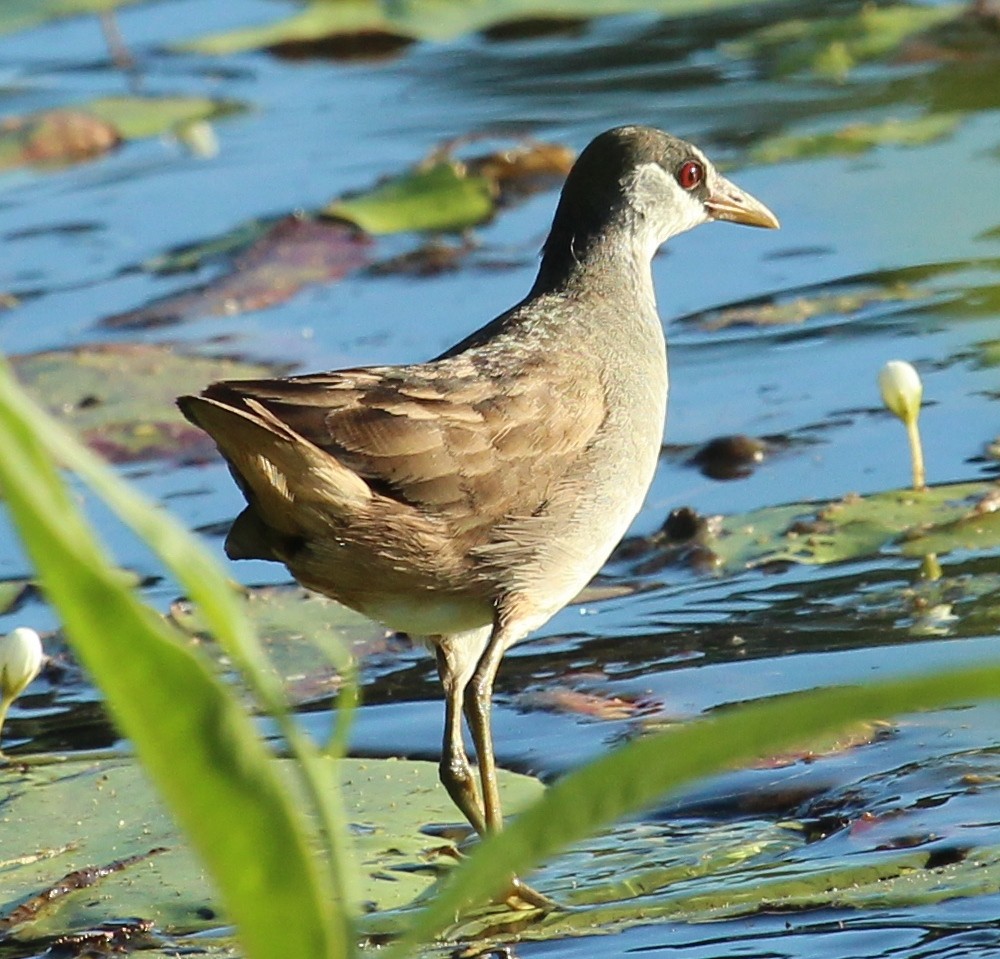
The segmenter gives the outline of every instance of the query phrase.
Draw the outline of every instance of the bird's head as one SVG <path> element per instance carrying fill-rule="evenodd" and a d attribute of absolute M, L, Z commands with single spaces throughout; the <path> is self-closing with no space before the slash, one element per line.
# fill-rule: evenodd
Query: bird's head
<path fill-rule="evenodd" d="M 713 219 L 775 229 L 780 222 L 766 206 L 725 178 L 696 146 L 656 129 L 640 126 L 620 126 L 599 135 L 583 150 L 565 182 L 545 254 L 578 256 L 596 241 L 623 244 L 650 258 L 668 238 Z"/>

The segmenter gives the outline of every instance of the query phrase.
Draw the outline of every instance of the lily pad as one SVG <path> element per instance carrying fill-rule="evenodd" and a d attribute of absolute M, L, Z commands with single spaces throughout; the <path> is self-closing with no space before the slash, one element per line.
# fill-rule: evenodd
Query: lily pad
<path fill-rule="evenodd" d="M 22 940 L 89 930 L 107 921 L 135 917 L 152 921 L 158 933 L 169 935 L 222 926 L 214 893 L 202 868 L 187 849 L 138 767 L 127 759 L 28 766 L 0 773 L 0 788 L 4 796 L 4 814 L 0 821 L 0 873 L 3 877 L 0 908 L 5 933 Z M 456 820 L 455 808 L 439 782 L 436 763 L 393 760 L 344 759 L 335 761 L 352 835 L 357 900 L 369 910 L 388 910 L 407 904 L 427 888 L 457 855 L 451 842 L 423 831 L 427 828 Z M 522 808 L 545 788 L 535 779 L 501 771 L 501 789 L 511 809 Z M 36 908 L 17 912 L 17 908 L 75 871 L 92 869 L 107 873 L 65 895 L 51 895 Z M 296 781 L 292 760 L 275 760 L 287 769 L 288 782 Z"/>
<path fill-rule="evenodd" d="M 935 486 L 924 491 L 896 490 L 862 496 L 850 495 L 833 502 L 788 504 L 700 522 L 693 535 L 682 542 L 671 540 L 667 532 L 656 534 L 648 542 L 646 552 L 674 552 L 680 561 L 690 557 L 699 567 L 723 574 L 781 563 L 826 564 L 871 557 L 889 548 L 913 557 L 956 550 L 985 550 L 1000 547 L 1000 494 L 996 483 L 974 482 Z M 634 559 L 638 551 L 634 541 L 627 544 L 627 555 Z M 647 558 L 636 565 L 652 561 Z"/>
<path fill-rule="evenodd" d="M 263 377 L 287 371 L 282 367 L 184 351 L 170 345 L 150 343 L 105 343 L 17 356 L 10 358 L 19 379 L 42 404 L 82 435 L 86 443 L 113 461 L 126 462 L 166 457 L 206 456 L 213 447 L 201 431 L 188 424 L 176 408 L 175 399 L 179 393 L 197 391 L 216 379 Z"/>
<path fill-rule="evenodd" d="M 211 120 L 243 110 L 244 106 L 234 101 L 220 101 L 202 97 L 165 96 L 161 97 L 117 96 L 98 99 L 87 103 L 84 108 L 86 112 L 103 120 L 115 127 L 123 139 L 129 140 L 157 136 L 171 131 L 178 127 L 204 120 Z"/>
<path fill-rule="evenodd" d="M 133 5 L 143 0 L 5 0 L 0 5 L 0 34 L 31 28 L 43 23 L 60 18 L 112 11 L 119 7 Z"/>
<path fill-rule="evenodd" d="M 487 179 L 492 185 L 501 202 L 506 203 L 514 199 L 526 196 L 540 189 L 547 189 L 560 185 L 571 169 L 576 157 L 575 152 L 564 144 L 527 139 L 517 142 L 512 147 L 469 158 L 465 165 L 469 172 Z"/>
<path fill-rule="evenodd" d="M 280 586 L 252 587 L 244 591 L 246 614 L 253 623 L 274 669 L 283 681 L 291 703 L 295 705 L 329 698 L 341 688 L 341 678 L 332 649 L 351 656 L 356 661 L 363 661 L 382 654 L 392 655 L 395 651 L 386 628 L 333 600 L 293 584 Z M 207 636 L 198 608 L 181 599 L 172 605 L 169 614 L 172 621 L 189 635 L 200 637 Z"/>
<path fill-rule="evenodd" d="M 179 248 L 145 264 L 145 269 L 163 274 L 194 270 L 211 261 L 233 257 L 229 269 L 206 284 L 163 297 L 138 308 L 104 318 L 101 325 L 112 328 L 145 328 L 176 323 L 197 315 L 229 315 L 266 308 L 288 300 L 306 285 L 332 282 L 370 264 L 373 234 L 462 230 L 490 218 L 499 203 L 523 197 L 562 178 L 572 163 L 573 152 L 561 145 L 522 140 L 510 147 L 460 162 L 450 156 L 457 142 L 446 144 L 414 169 L 377 185 L 370 191 L 334 200 L 317 215 L 295 214 L 270 222 L 252 221 L 238 226 L 230 232 L 195 245 Z M 472 246 L 467 244 L 457 247 L 427 247 L 424 255 L 409 253 L 380 265 L 377 272 L 407 272 L 423 274 L 454 268 Z"/>
<path fill-rule="evenodd" d="M 263 309 L 285 302 L 307 285 L 338 280 L 369 263 L 371 240 L 345 224 L 301 216 L 290 215 L 269 225 L 248 247 L 236 256 L 230 270 L 207 284 L 159 299 L 133 310 L 106 317 L 101 326 L 118 329 L 146 328 L 173 324 L 196 316 L 237 314 L 247 311 Z M 213 256 L 228 244 L 223 237 L 208 248 Z M 253 236 L 255 231 L 250 227 L 237 230 L 238 238 Z"/>
<path fill-rule="evenodd" d="M 593 0 L 585 5 L 576 0 L 496 0 L 490 3 L 469 3 L 465 0 L 418 0 L 404 4 L 387 4 L 374 0 L 339 0 L 335 3 L 313 0 L 292 16 L 270 24 L 200 37 L 177 45 L 179 49 L 221 55 L 247 50 L 318 41 L 328 37 L 359 35 L 369 38 L 383 36 L 389 39 L 409 39 L 443 41 L 503 24 L 553 18 L 588 19 L 626 13 L 653 12 L 666 17 L 678 17 L 742 6 L 760 6 L 759 0 Z"/>
<path fill-rule="evenodd" d="M 336 200 L 322 210 L 325 215 L 346 220 L 373 234 L 437 230 L 441 231 L 458 230 L 475 225 L 489 218 L 494 211 L 494 191 L 490 180 L 483 176 L 470 175 L 456 162 L 442 161 L 380 184 L 368 193 Z"/>
<path fill-rule="evenodd" d="M 30 580 L 21 579 L 0 580 L 0 614 L 5 614 L 13 611 L 34 587 Z"/>
<path fill-rule="evenodd" d="M 983 282 L 984 273 L 987 277 L 1000 271 L 1000 262 L 993 258 L 961 260 L 923 264 L 919 266 L 873 272 L 840 278 L 828 283 L 790 288 L 762 297 L 680 317 L 679 322 L 695 324 L 707 330 L 744 326 L 764 327 L 799 324 L 820 317 L 847 317 L 862 319 L 893 316 L 897 304 L 912 304 L 906 311 L 912 315 L 936 314 L 947 318 L 995 316 L 1000 308 L 1000 282 Z M 988 340 L 974 345 L 976 361 L 988 366 L 1000 353 L 993 348 L 996 341 Z"/>
<path fill-rule="evenodd" d="M 729 48 L 734 56 L 755 57 L 765 62 L 779 75 L 807 71 L 828 79 L 841 80 L 859 63 L 884 58 L 898 50 L 907 39 L 960 16 L 965 8 L 963 4 L 948 3 L 936 6 L 920 6 L 905 4 L 877 7 L 873 4 L 863 4 L 857 13 L 814 20 L 798 19 L 787 20 L 757 31 L 744 40 L 731 44 Z"/>
<path fill-rule="evenodd" d="M 930 114 L 911 120 L 890 119 L 877 123 L 860 123 L 847 125 L 834 131 L 800 135 L 781 135 L 765 138 L 751 149 L 749 157 L 753 163 L 775 163 L 824 156 L 857 155 L 881 146 L 919 146 L 945 138 L 954 132 L 961 118 L 958 113 Z"/>
<path fill-rule="evenodd" d="M 22 166 L 64 166 L 99 156 L 115 148 L 121 141 L 121 136 L 113 125 L 98 117 L 80 110 L 64 110 L 60 109 L 28 116 L 5 118 L 0 126 L 0 170 L 10 169 Z"/>
<path fill-rule="evenodd" d="M 245 250 L 268 233 L 274 223 L 258 220 L 253 220 L 242 224 L 226 233 L 201 242 L 182 245 L 150 259 L 142 264 L 142 269 L 160 275 L 169 275 L 196 270 L 207 263 Z"/>
<path fill-rule="evenodd" d="M 91 159 L 108 152 L 124 141 L 160 135 L 190 124 L 210 119 L 241 108 L 238 104 L 197 97 L 155 97 L 121 96 L 100 99 L 70 108 L 49 110 L 21 117 L 7 117 L 0 124 L 0 170 L 23 166 L 60 166 Z"/>
<path fill-rule="evenodd" d="M 912 908 L 971 895 L 995 895 L 1000 889 L 1000 846 L 996 845 L 994 824 L 998 785 L 996 749 L 962 749 L 932 761 L 889 767 L 831 792 L 828 779 L 818 774 L 804 793 L 802 762 L 786 776 L 772 770 L 734 773 L 717 787 L 740 811 L 734 821 L 674 815 L 619 825 L 557 858 L 532 877 L 537 887 L 574 908 L 551 913 L 522 928 L 495 911 L 462 917 L 447 934 L 453 940 L 514 932 L 529 940 L 609 933 L 643 922 L 701 922 L 765 913 L 846 908 Z M 929 828 L 927 808 L 947 803 L 951 816 Z M 943 733 L 957 720 L 954 713 L 933 726 Z M 767 819 L 749 810 L 770 809 Z M 816 805 L 802 802 L 812 793 Z"/>
<path fill-rule="evenodd" d="M 929 298 L 929 292 L 903 283 L 895 283 L 883 288 L 872 287 L 846 293 L 822 293 L 798 296 L 788 300 L 774 300 L 719 309 L 696 315 L 705 330 L 718 330 L 732 327 L 749 326 L 763 327 L 801 324 L 816 317 L 857 314 L 876 305 L 909 302 Z"/>

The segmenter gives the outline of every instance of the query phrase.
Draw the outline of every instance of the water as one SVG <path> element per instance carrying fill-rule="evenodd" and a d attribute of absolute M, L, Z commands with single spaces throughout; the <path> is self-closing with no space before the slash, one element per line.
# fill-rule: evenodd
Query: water
<path fill-rule="evenodd" d="M 318 208 L 333 197 L 403 170 L 449 137 L 529 135 L 581 147 L 598 131 L 622 122 L 650 123 L 696 141 L 781 217 L 782 231 L 749 231 L 716 224 L 672 241 L 653 267 L 669 342 L 672 381 L 666 452 L 633 534 L 651 534 L 681 504 L 708 515 L 899 487 L 909 478 L 903 431 L 881 408 L 874 377 L 886 359 L 909 358 L 925 377 L 923 429 L 931 483 L 984 478 L 996 473 L 981 451 L 999 432 L 996 368 L 985 363 L 982 344 L 1000 337 L 997 290 L 1000 283 L 1000 53 L 989 33 L 962 56 L 927 55 L 860 66 L 838 85 L 803 72 L 782 79 L 724 45 L 784 16 L 854 11 L 856 4 L 753 5 L 711 17 L 664 21 L 650 13 L 608 17 L 561 32 L 500 42 L 480 33 L 411 45 L 394 58 L 372 61 L 283 60 L 257 51 L 220 57 L 166 51 L 172 41 L 280 17 L 288 7 L 247 0 L 220 5 L 176 0 L 126 7 L 117 17 L 143 93 L 203 95 L 240 101 L 249 109 L 214 123 L 219 155 L 198 159 L 172 138 L 141 138 L 98 160 L 56 170 L 22 169 L 0 175 L 0 288 L 21 301 L 0 315 L 0 346 L 12 355 L 107 341 L 218 343 L 227 354 L 288 359 L 301 371 L 431 357 L 521 297 L 531 282 L 556 193 L 535 194 L 475 231 L 477 248 L 457 270 L 426 277 L 353 273 L 338 283 L 310 286 L 274 308 L 224 317 L 195 316 L 175 326 L 109 334 L 100 320 L 212 278 L 218 267 L 163 277 L 141 269 L 142 263 L 184 244 L 207 241 L 253 219 Z M 942 636 L 916 636 L 899 594 L 917 580 L 917 564 L 889 552 L 852 563 L 711 577 L 674 565 L 637 575 L 626 561 L 608 567 L 607 578 L 643 587 L 632 595 L 567 609 L 510 655 L 498 683 L 497 746 L 501 764 L 551 779 L 634 732 L 641 715 L 615 719 L 537 710 L 524 694 L 562 687 L 643 702 L 660 718 L 689 718 L 724 704 L 837 682 L 976 661 L 996 649 L 989 611 L 969 600 Z M 908 828 L 929 796 L 947 796 L 918 823 L 927 835 L 985 834 L 991 815 L 958 774 L 934 776 L 948 762 L 966 771 L 975 756 L 996 776 L 996 710 L 985 706 L 907 720 L 887 739 L 785 769 L 728 774 L 671 801 L 657 815 L 741 821 L 748 796 L 771 797 L 768 816 L 809 821 L 821 800 L 841 810 L 844 831 L 865 811 L 895 809 Z M 996 894 L 912 907 L 819 909 L 698 924 L 661 919 L 598 941 L 569 937 L 521 947 L 525 956 L 643 955 L 920 956 L 998 954 Z M 17 115 L 126 91 L 130 81 L 111 61 L 95 18 L 72 17 L 0 37 L 0 111 Z M 405 650 L 370 660 L 354 747 L 359 753 L 437 757 L 441 710 L 431 662 Z M 111 747 L 118 740 L 89 687 L 64 653 L 68 668 L 37 682 L 15 710 L 6 731 L 16 751 Z M 926 112 L 962 111 L 950 136 L 915 147 L 883 146 L 858 155 L 755 164 L 748 152 L 766 136 L 917 117 Z M 122 469 L 221 552 L 221 529 L 241 507 L 239 495 L 222 466 L 153 461 Z M 897 279 L 915 284 L 910 299 L 870 301 L 856 310 L 822 312 L 796 324 L 712 328 L 710 311 L 737 304 L 876 288 Z M 706 478 L 686 461 L 694 448 L 719 434 L 769 436 L 773 451 L 747 478 L 722 482 Z M 145 551 L 93 508 L 121 563 L 148 578 L 149 601 L 166 609 L 177 591 Z M 950 577 L 994 576 L 996 553 L 941 557 Z M 32 594 L 0 622 L 55 630 L 52 613 Z M 0 529 L 0 578 L 27 577 L 29 569 L 5 523 Z M 282 582 L 279 568 L 248 562 L 232 569 L 247 584 Z M 407 235 L 378 241 L 376 261 L 414 249 L 420 239 Z M 798 854 L 813 864 L 840 853 L 835 838 L 807 844 Z M 896 774 L 906 768 L 928 773 L 902 787 Z"/>

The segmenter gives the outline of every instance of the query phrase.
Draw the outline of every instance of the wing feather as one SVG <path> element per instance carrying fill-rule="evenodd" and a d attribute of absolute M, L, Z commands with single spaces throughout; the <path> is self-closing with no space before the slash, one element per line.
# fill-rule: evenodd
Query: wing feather
<path fill-rule="evenodd" d="M 507 517 L 531 514 L 544 507 L 549 495 L 591 443 L 605 417 L 604 392 L 591 363 L 545 364 L 541 370 L 522 366 L 492 374 L 458 357 L 420 366 L 369 368 L 266 381 L 229 381 L 211 386 L 204 395 L 234 405 L 257 406 L 363 479 L 376 493 L 440 518 L 455 533 L 481 538 Z"/>

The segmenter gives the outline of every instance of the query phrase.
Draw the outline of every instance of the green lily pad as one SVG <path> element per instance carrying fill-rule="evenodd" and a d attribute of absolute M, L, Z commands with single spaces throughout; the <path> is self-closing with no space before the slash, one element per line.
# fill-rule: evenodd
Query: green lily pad
<path fill-rule="evenodd" d="M 169 345 L 149 343 L 105 343 L 17 356 L 10 358 L 19 379 L 42 404 L 81 434 L 87 443 L 113 461 L 122 462 L 208 452 L 211 448 L 201 431 L 189 425 L 174 406 L 177 394 L 196 391 L 217 379 L 263 377 L 285 371 L 281 368 L 237 359 L 182 351 Z"/>
<path fill-rule="evenodd" d="M 816 317 L 856 314 L 879 304 L 891 304 L 929 299 L 932 292 L 902 280 L 881 284 L 864 284 L 856 290 L 847 292 L 801 292 L 786 299 L 779 298 L 705 311 L 681 319 L 694 322 L 706 330 L 717 330 L 742 326 L 764 327 L 801 324 Z"/>
<path fill-rule="evenodd" d="M 270 24 L 200 37 L 177 45 L 181 49 L 219 55 L 292 43 L 304 43 L 334 36 L 361 35 L 434 41 L 446 41 L 462 35 L 508 23 L 543 18 L 593 19 L 602 16 L 641 12 L 654 12 L 665 17 L 679 17 L 743 6 L 760 6 L 759 0 L 594 0 L 583 5 L 577 0 L 496 0 L 490 3 L 470 3 L 465 0 L 414 0 L 405 4 L 388 4 L 373 0 L 339 0 L 335 3 L 313 0 L 292 16 Z"/>
<path fill-rule="evenodd" d="M 757 819 L 745 809 L 734 819 L 677 817 L 624 823 L 588 840 L 552 861 L 531 877 L 536 887 L 573 908 L 548 914 L 523 927 L 494 909 L 464 916 L 445 934 L 452 940 L 513 933 L 535 940 L 613 932 L 647 922 L 701 922 L 764 913 L 845 908 L 912 908 L 971 895 L 995 895 L 1000 889 L 1000 850 L 991 827 L 1000 780 L 996 750 L 987 745 L 979 751 L 965 748 L 934 763 L 888 768 L 830 791 L 822 785 L 819 810 L 843 812 L 844 831 L 827 844 L 812 815 L 803 821 L 781 818 L 781 810 L 803 809 L 801 788 L 794 785 L 796 779 L 767 772 L 741 773 L 744 785 L 739 791 L 751 809 L 770 808 L 771 815 Z M 948 802 L 952 817 L 930 828 L 920 797 L 926 796 L 929 776 L 937 788 L 935 796 Z M 957 716 L 943 714 L 934 719 L 921 718 L 939 733 L 951 728 Z"/>
<path fill-rule="evenodd" d="M 403 32 L 385 13 L 386 7 L 375 0 L 338 0 L 337 3 L 317 2 L 306 5 L 304 9 L 285 19 L 261 26 L 234 30 L 202 37 L 177 44 L 178 49 L 210 54 L 221 55 L 297 42 L 313 41 L 332 36 L 356 34 L 396 36 L 411 38 L 409 32 Z"/>
<path fill-rule="evenodd" d="M 323 215 L 344 219 L 373 234 L 384 234 L 409 231 L 458 230 L 483 222 L 492 215 L 494 208 L 494 192 L 490 181 L 485 177 L 471 176 L 457 163 L 443 161 L 379 184 L 368 193 L 335 200 L 322 210 Z"/>
<path fill-rule="evenodd" d="M 31 28 L 43 23 L 60 18 L 112 11 L 119 7 L 133 5 L 143 0 L 5 0 L 0 5 L 0 34 Z"/>
<path fill-rule="evenodd" d="M 161 135 L 184 125 L 204 120 L 209 120 L 244 110 L 243 105 L 233 101 L 218 101 L 203 97 L 166 96 L 162 97 L 116 96 L 98 99 L 85 104 L 82 109 L 114 126 L 123 139 L 131 140 Z"/>
<path fill-rule="evenodd" d="M 781 75 L 807 70 L 827 79 L 842 80 L 858 63 L 884 58 L 894 52 L 909 38 L 960 16 L 965 8 L 963 4 L 951 3 L 933 7 L 903 4 L 881 7 L 864 4 L 857 13 L 814 20 L 796 19 L 784 21 L 757 31 L 746 39 L 730 44 L 732 55 L 756 57 L 770 64 L 775 73 Z"/>
<path fill-rule="evenodd" d="M 223 925 L 215 896 L 202 868 L 187 849 L 138 767 L 127 759 L 47 764 L 0 772 L 0 790 L 4 797 L 4 814 L 0 821 L 0 916 L 5 932 L 24 940 L 91 929 L 106 921 L 138 916 L 154 922 L 157 931 L 168 935 Z M 454 846 L 448 841 L 421 831 L 427 827 L 454 822 L 459 816 L 439 781 L 436 763 L 394 760 L 336 760 L 347 817 L 351 827 L 357 901 L 368 910 L 388 910 L 407 904 L 427 888 L 454 860 Z M 88 886 L 15 913 L 18 906 L 56 886 L 63 877 L 78 870 L 108 867 L 118 865 Z M 511 809 L 522 808 L 545 788 L 535 779 L 501 771 L 501 789 Z M 287 780 L 296 781 L 292 760 L 275 760 L 288 769 Z"/>
<path fill-rule="evenodd" d="M 149 259 L 142 264 L 143 270 L 160 275 L 169 275 L 196 270 L 208 262 L 244 251 L 267 234 L 274 223 L 258 220 L 252 220 L 241 224 L 226 233 L 203 241 L 182 245 Z"/>
<path fill-rule="evenodd" d="M 389 634 L 384 627 L 335 601 L 294 584 L 254 587 L 244 590 L 246 614 L 253 623 L 275 671 L 281 677 L 291 703 L 296 704 L 328 698 L 340 689 L 342 677 L 338 669 L 336 649 L 358 661 L 390 651 Z M 198 609 L 186 601 L 177 601 L 171 606 L 169 618 L 187 634 L 199 637 L 206 636 L 205 627 Z"/>
<path fill-rule="evenodd" d="M 852 124 L 833 131 L 801 135 L 781 135 L 765 138 L 751 149 L 749 157 L 753 163 L 775 163 L 822 156 L 853 155 L 864 153 L 881 146 L 918 146 L 945 138 L 954 132 L 961 118 L 958 113 L 933 114 L 910 120 L 891 119 L 877 123 L 864 123 Z"/>
<path fill-rule="evenodd" d="M 885 314 L 896 311 L 883 310 L 881 305 L 912 304 L 906 312 L 918 316 L 933 315 L 948 319 L 994 317 L 1000 310 L 1000 282 L 990 282 L 988 277 L 1000 271 L 1000 260 L 986 258 L 973 261 L 961 260 L 923 264 L 919 266 L 865 273 L 826 284 L 789 288 L 755 300 L 697 312 L 679 318 L 682 322 L 696 324 L 709 331 L 736 326 L 773 326 L 799 324 L 817 317 L 840 317 Z M 972 345 L 972 357 L 981 366 L 1000 365 L 1000 340 L 986 340 Z M 963 361 L 970 359 L 968 352 L 954 357 Z"/>
<path fill-rule="evenodd" d="M 60 166 L 91 159 L 112 150 L 123 141 L 155 136 L 241 109 L 239 104 L 196 97 L 154 97 L 120 96 L 103 98 L 69 108 L 48 110 L 20 117 L 7 117 L 0 124 L 0 170 L 23 166 Z"/>
<path fill-rule="evenodd" d="M 471 225 L 491 215 L 499 198 L 507 206 L 539 189 L 549 189 L 561 182 L 571 168 L 575 154 L 566 145 L 518 139 L 511 147 L 470 158 L 462 164 L 439 160 L 431 166 L 393 178 L 370 191 L 331 201 L 323 212 L 366 228 L 371 223 L 384 231 L 456 228 Z M 271 287 L 294 288 L 296 272 L 304 281 L 337 279 L 336 265 L 338 246 L 359 255 L 346 266 L 364 266 L 363 248 L 367 241 L 356 232 L 339 235 L 334 224 L 304 214 L 271 221 L 248 221 L 219 236 L 173 249 L 142 264 L 144 270 L 163 275 L 196 270 L 207 263 L 235 256 L 235 271 L 253 270 L 268 262 L 283 261 L 288 271 Z M 466 252 L 466 248 L 431 248 L 377 265 L 377 272 L 433 272 L 450 267 Z M 228 284 L 223 296 L 216 296 L 216 282 L 202 289 L 202 310 L 231 312 L 247 299 L 226 276 L 217 283 Z M 160 303 L 134 312 L 147 319 L 190 309 L 176 300 L 189 294 L 178 294 L 173 308 Z M 446 156 L 451 146 L 445 143 L 434 155 Z M 296 239 L 299 252 L 295 254 L 290 240 Z M 328 265 L 326 274 L 318 272 L 323 263 Z"/>
<path fill-rule="evenodd" d="M 20 579 L 0 580 L 0 614 L 11 612 L 33 587 L 31 581 Z"/>
<path fill-rule="evenodd" d="M 971 482 L 932 487 L 924 491 L 894 490 L 863 496 L 851 495 L 833 502 L 788 504 L 704 522 L 692 541 L 668 543 L 663 534 L 653 537 L 649 545 L 653 549 L 666 547 L 683 555 L 694 553 L 699 567 L 721 574 L 778 563 L 826 564 L 871 557 L 888 548 L 913 557 L 956 550 L 985 550 L 1000 547 L 1000 511 L 995 508 L 1000 499 L 997 483 Z"/>

